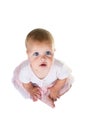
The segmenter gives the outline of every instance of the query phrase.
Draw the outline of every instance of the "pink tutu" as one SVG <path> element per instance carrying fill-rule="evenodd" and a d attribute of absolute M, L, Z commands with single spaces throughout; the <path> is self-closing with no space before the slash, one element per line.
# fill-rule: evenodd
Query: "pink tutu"
<path fill-rule="evenodd" d="M 19 91 L 23 96 L 23 97 L 27 98 L 31 98 L 29 92 L 26 91 L 23 86 L 21 82 L 20 81 L 18 75 L 19 77 L 19 74 L 21 67 L 24 63 L 24 62 L 17 67 L 16 68 L 14 71 L 13 77 L 12 81 L 15 87 L 15 89 L 16 87 L 18 91 L 19 89 Z M 47 87 L 42 87 L 41 90 L 41 95 L 42 95 L 40 100 L 45 103 L 52 107 L 53 107 L 52 103 L 49 98 L 49 94 L 50 92 L 48 88 L 49 88 L 53 86 L 55 82 L 54 83 Z M 65 84 L 62 89 L 61 89 L 59 93 L 60 95 L 61 96 L 68 91 L 71 87 L 73 80 L 72 76 L 68 78 Z"/>

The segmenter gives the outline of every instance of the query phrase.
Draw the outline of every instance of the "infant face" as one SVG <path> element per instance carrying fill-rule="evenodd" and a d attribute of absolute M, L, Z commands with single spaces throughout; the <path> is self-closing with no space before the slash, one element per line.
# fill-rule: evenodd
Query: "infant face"
<path fill-rule="evenodd" d="M 51 45 L 48 41 L 38 42 L 40 41 L 35 41 L 29 40 L 31 41 L 27 41 L 30 42 L 30 46 L 28 48 L 27 52 L 29 60 L 30 65 L 33 71 L 36 75 L 37 76 L 41 79 L 46 77 L 52 65 L 53 61 L 54 57 L 53 59 L 54 55 L 54 49 L 52 47 L 52 43 Z"/>

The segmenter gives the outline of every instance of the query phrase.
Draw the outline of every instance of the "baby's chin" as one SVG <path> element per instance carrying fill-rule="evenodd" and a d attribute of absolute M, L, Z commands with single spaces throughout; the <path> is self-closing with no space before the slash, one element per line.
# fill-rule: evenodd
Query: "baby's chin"
<path fill-rule="evenodd" d="M 37 70 L 35 71 L 37 72 L 35 72 L 38 78 L 43 79 L 48 75 L 49 71 L 49 69 L 45 67 L 41 67 Z"/>

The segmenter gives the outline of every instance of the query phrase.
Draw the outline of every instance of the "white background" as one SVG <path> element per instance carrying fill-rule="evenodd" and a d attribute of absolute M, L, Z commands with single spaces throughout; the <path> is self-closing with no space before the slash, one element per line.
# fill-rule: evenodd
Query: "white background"
<path fill-rule="evenodd" d="M 87 72 L 87 51 L 86 47 L 87 41 L 87 7 L 86 0 L 0 0 L 0 130 L 30 130 L 28 129 L 35 130 L 48 129 L 48 130 L 52 129 L 57 130 L 87 130 Z M 21 62 L 27 58 L 25 50 L 25 46 L 24 43 L 27 33 L 33 29 L 39 27 L 45 28 L 50 31 L 53 35 L 55 40 L 56 50 L 55 57 L 65 62 L 72 70 L 75 80 L 73 86 L 70 91 L 63 96 L 60 100 L 56 102 L 56 108 L 53 109 L 39 101 L 34 103 L 30 100 L 25 100 L 21 95 L 14 87 L 11 81 L 14 68 Z"/>

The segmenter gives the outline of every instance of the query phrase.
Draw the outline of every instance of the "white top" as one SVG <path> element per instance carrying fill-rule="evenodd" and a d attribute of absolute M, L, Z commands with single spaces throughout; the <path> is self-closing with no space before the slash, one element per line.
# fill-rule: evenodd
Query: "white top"
<path fill-rule="evenodd" d="M 28 60 L 24 61 L 22 65 L 21 66 L 19 74 L 19 76 L 18 76 L 20 81 L 23 83 L 28 83 L 30 82 L 34 84 L 35 86 L 35 84 L 39 86 L 40 87 L 47 87 L 54 83 L 57 79 L 64 79 L 69 77 L 71 73 L 71 71 L 65 64 L 58 60 L 54 59 L 54 62 L 47 76 L 43 79 L 39 79 L 34 73 L 31 68 L 29 64 L 29 61 Z"/>

